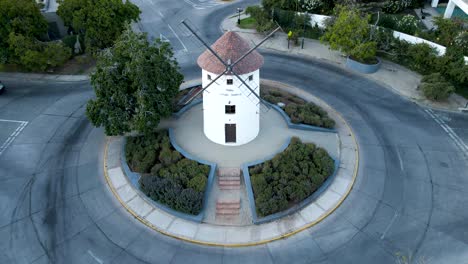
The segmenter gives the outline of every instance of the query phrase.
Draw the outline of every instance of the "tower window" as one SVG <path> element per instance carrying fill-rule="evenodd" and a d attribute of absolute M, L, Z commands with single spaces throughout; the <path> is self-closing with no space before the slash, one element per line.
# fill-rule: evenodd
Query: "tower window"
<path fill-rule="evenodd" d="M 253 79 L 253 75 L 250 75 L 248 78 L 249 81 L 252 81 Z"/>
<path fill-rule="evenodd" d="M 228 114 L 235 114 L 236 110 L 236 109 L 235 105 L 225 105 L 225 113 Z"/>
<path fill-rule="evenodd" d="M 210 73 L 209 75 L 208 73 L 207 78 L 208 80 L 212 80 Z"/>
<path fill-rule="evenodd" d="M 233 79 L 227 79 L 227 85 L 233 85 Z"/>

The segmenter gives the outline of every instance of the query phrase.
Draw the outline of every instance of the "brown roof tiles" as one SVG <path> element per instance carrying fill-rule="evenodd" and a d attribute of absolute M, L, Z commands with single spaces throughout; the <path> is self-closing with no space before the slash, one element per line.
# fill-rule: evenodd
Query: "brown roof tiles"
<path fill-rule="evenodd" d="M 226 63 L 230 62 L 233 63 L 250 50 L 250 45 L 241 37 L 236 32 L 228 31 L 215 42 L 211 47 Z M 264 61 L 263 56 L 256 51 L 255 50 L 233 67 L 233 71 L 239 75 L 249 73 L 257 70 L 262 66 Z M 203 69 L 214 74 L 220 74 L 224 72 L 226 68 L 208 49 L 200 55 L 197 61 L 198 65 Z M 232 73 L 227 73 L 227 75 L 232 75 Z"/>

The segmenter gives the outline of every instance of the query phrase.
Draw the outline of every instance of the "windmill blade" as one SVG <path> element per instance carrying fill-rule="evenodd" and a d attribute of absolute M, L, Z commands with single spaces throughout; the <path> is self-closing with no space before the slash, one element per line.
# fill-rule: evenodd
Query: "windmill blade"
<path fill-rule="evenodd" d="M 198 96 L 207 89 L 220 78 L 229 71 L 227 70 L 224 71 L 224 72 L 219 75 L 214 79 L 207 85 L 188 100 L 184 103 L 187 104 L 191 103 L 197 96 Z"/>
<path fill-rule="evenodd" d="M 271 108 L 270 104 L 263 99 L 246 83 L 237 73 L 233 72 L 232 72 L 245 86 L 255 97 L 259 99 L 259 102 L 263 103 L 269 110 Z"/>
<path fill-rule="evenodd" d="M 231 67 L 217 54 L 217 53 L 213 51 L 211 47 L 197 34 L 196 33 L 185 21 L 184 19 L 181 23 L 199 40 L 219 61 L 227 68 Z"/>
<path fill-rule="evenodd" d="M 238 63 L 244 59 L 246 57 L 260 46 L 274 34 L 282 28 L 279 27 L 274 30 L 261 41 L 255 46 L 248 51 L 247 53 L 242 56 L 232 64 L 231 63 L 231 68 L 232 68 Z"/>

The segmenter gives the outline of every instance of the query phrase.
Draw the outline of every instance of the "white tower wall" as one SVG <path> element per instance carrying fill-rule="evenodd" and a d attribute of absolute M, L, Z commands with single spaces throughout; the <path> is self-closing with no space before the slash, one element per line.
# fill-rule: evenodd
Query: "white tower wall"
<path fill-rule="evenodd" d="M 203 92 L 204 132 L 208 139 L 219 144 L 231 146 L 237 146 L 245 144 L 255 139 L 259 132 L 260 116 L 260 106 L 258 98 L 252 94 L 248 97 L 246 96 L 251 93 L 235 75 L 224 75 Z M 260 86 L 259 69 L 251 73 L 239 75 L 259 95 L 260 91 Z M 226 143 L 226 139 L 225 124 L 236 124 L 236 143 Z M 212 73 L 202 69 L 202 84 L 204 88 L 219 75 Z M 225 105 L 235 105 L 235 114 L 225 114 Z M 232 79 L 234 84 L 230 85 L 227 84 L 227 79 Z M 249 80 L 250 75 L 253 79 Z"/>

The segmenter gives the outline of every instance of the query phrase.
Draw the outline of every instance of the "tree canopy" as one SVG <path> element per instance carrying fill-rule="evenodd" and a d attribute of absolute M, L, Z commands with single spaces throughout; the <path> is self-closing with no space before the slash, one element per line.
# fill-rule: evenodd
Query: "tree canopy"
<path fill-rule="evenodd" d="M 65 25 L 70 26 L 78 33 L 85 35 L 85 46 L 93 51 L 110 47 L 119 36 L 124 29 L 126 24 L 132 21 L 138 21 L 140 12 L 138 7 L 127 0 L 101 0 L 97 1 L 93 0 L 58 0 L 59 6 L 57 12 L 64 21 Z"/>
<path fill-rule="evenodd" d="M 103 126 L 107 135 L 118 135 L 135 130 L 141 133 L 148 135 L 154 132 L 159 123 L 161 118 L 169 116 L 173 110 L 173 101 L 183 80 L 183 76 L 179 71 L 178 65 L 173 56 L 172 49 L 169 44 L 156 39 L 154 44 L 149 43 L 146 34 L 134 33 L 129 26 L 116 41 L 114 46 L 101 52 L 97 59 L 97 69 L 91 76 L 91 82 L 94 87 L 97 99 L 88 101 L 87 110 L 87 116 L 95 126 Z"/>
<path fill-rule="evenodd" d="M 32 38 L 39 38 L 47 32 L 47 22 L 41 14 L 34 0 L 17 0 L 13 1 L 9 0 L 0 0 L 0 63 L 5 62 L 12 56 L 9 41 L 11 34 L 21 35 L 29 39 Z"/>
<path fill-rule="evenodd" d="M 368 23 L 370 16 L 368 15 L 363 18 L 358 10 L 350 7 L 342 6 L 336 7 L 337 17 L 334 23 L 329 27 L 328 27 L 326 32 L 322 39 L 329 42 L 331 49 L 342 51 L 354 59 L 362 62 L 366 62 L 375 58 L 377 45 L 376 42 L 370 40 L 370 27 Z"/>

